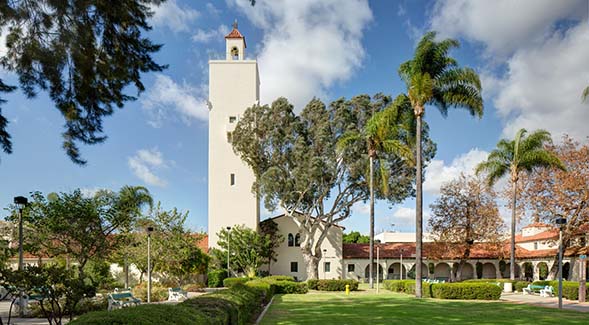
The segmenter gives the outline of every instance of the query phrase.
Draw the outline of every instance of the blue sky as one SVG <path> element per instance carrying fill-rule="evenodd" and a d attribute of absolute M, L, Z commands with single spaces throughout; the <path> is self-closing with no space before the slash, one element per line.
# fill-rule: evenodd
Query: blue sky
<path fill-rule="evenodd" d="M 580 102 L 581 89 L 589 83 L 589 9 L 587 0 L 553 1 L 544 0 L 508 1 L 451 1 L 259 0 L 253 8 L 245 0 L 207 1 L 170 0 L 155 10 L 150 38 L 165 45 L 156 56 L 158 62 L 170 65 L 163 73 L 143 75 L 147 89 L 136 102 L 130 103 L 105 120 L 105 130 L 109 138 L 104 144 L 83 147 L 82 152 L 89 165 L 83 167 L 74 165 L 61 150 L 62 118 L 44 93 L 29 101 L 19 91 L 9 95 L 1 110 L 11 122 L 8 129 L 13 136 L 14 154 L 0 154 L 0 206 L 8 206 L 13 196 L 39 190 L 45 193 L 80 188 L 89 193 L 100 188 L 117 189 L 126 184 L 147 186 L 164 207 L 190 211 L 189 224 L 193 230 L 206 230 L 207 224 L 207 61 L 210 54 L 224 52 L 224 37 L 235 18 L 247 40 L 247 57 L 259 59 L 262 101 L 266 102 L 283 95 L 300 107 L 314 95 L 326 101 L 342 97 L 381 92 L 394 96 L 406 90 L 396 72 L 399 64 L 410 58 L 417 40 L 427 30 L 436 29 L 442 37 L 454 37 L 461 41 L 461 48 L 453 52 L 461 64 L 473 67 L 482 75 L 485 99 L 485 115 L 481 120 L 473 119 L 465 111 L 452 111 L 445 120 L 432 106 L 427 108 L 426 119 L 439 150 L 426 173 L 424 209 L 436 198 L 441 184 L 464 172 L 471 172 L 474 165 L 483 159 L 501 137 L 510 137 L 520 127 L 549 129 L 556 138 L 565 131 L 581 141 L 588 136 L 589 106 Z M 414 228 L 414 201 L 410 199 L 400 205 L 390 206 L 383 202 L 377 205 L 377 228 L 410 231 Z M 357 204 L 351 218 L 344 223 L 347 228 L 367 233 L 367 205 Z M 9 83 L 16 84 L 14 75 L 0 71 L 0 77 Z"/>

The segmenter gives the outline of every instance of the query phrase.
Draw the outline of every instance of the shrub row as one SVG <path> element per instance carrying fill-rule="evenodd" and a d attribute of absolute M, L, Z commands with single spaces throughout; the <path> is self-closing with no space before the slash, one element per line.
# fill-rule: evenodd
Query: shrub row
<path fill-rule="evenodd" d="M 512 283 L 513 288 L 517 291 L 522 292 L 522 289 L 526 287 L 531 283 L 527 281 L 516 280 L 504 279 L 469 279 L 462 282 L 475 283 L 491 283 L 489 284 L 500 283 L 502 284 L 507 283 Z"/>
<path fill-rule="evenodd" d="M 244 284 L 250 280 L 249 278 L 243 277 L 236 278 L 232 277 L 233 278 L 225 278 L 223 281 L 223 286 L 228 288 L 232 287 L 237 284 Z"/>
<path fill-rule="evenodd" d="M 286 281 L 296 282 L 293 276 L 281 275 L 274 275 L 270 276 L 264 277 L 265 280 Z"/>
<path fill-rule="evenodd" d="M 246 285 L 237 284 L 231 288 L 189 299 L 177 305 L 163 304 L 140 305 L 136 307 L 121 309 L 109 312 L 105 311 L 86 313 L 69 324 L 143 324 L 147 325 L 156 324 L 251 324 L 263 305 L 269 297 L 262 288 Z"/>
<path fill-rule="evenodd" d="M 227 276 L 227 271 L 222 269 L 221 270 L 217 270 L 209 271 L 207 276 L 208 280 L 208 287 L 213 288 L 222 287 L 223 285 L 223 280 L 228 277 Z"/>
<path fill-rule="evenodd" d="M 501 297 L 502 288 L 494 284 L 486 283 L 472 283 L 467 282 L 459 283 L 436 283 L 432 284 L 424 282 L 422 284 L 422 296 L 444 299 L 467 299 L 486 300 L 497 300 Z M 409 294 L 415 294 L 415 280 L 385 280 L 384 283 L 385 289 Z"/>
<path fill-rule="evenodd" d="M 349 285 L 351 291 L 355 291 L 359 289 L 358 288 L 359 282 L 355 280 L 349 279 L 341 280 L 333 279 L 328 280 L 307 280 L 307 285 L 309 289 L 323 291 L 346 291 L 346 285 Z"/>
<path fill-rule="evenodd" d="M 274 294 L 284 293 L 285 294 L 304 294 L 308 292 L 308 287 L 306 283 L 300 282 L 294 282 L 289 279 L 275 280 L 277 279 L 273 276 L 253 280 L 246 282 L 247 285 L 259 287 L 263 288 L 267 291 L 270 296 Z M 265 288 L 267 284 L 268 288 Z"/>
<path fill-rule="evenodd" d="M 563 281 L 563 292 L 562 294 L 564 298 L 571 300 L 578 300 L 579 283 L 574 281 Z M 532 283 L 533 285 L 552 286 L 554 290 L 554 294 L 558 296 L 558 280 L 554 280 L 550 281 L 546 280 L 536 281 Z M 586 295 L 589 295 L 589 287 L 586 290 Z"/>

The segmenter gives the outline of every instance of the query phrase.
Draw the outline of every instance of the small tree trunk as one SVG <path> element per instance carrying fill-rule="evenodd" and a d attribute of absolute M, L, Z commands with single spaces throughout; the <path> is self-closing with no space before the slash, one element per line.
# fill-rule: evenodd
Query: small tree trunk
<path fill-rule="evenodd" d="M 511 235 L 510 256 L 510 279 L 515 281 L 515 244 L 516 222 L 516 213 L 517 191 L 517 176 L 516 174 L 512 176 L 512 198 L 513 196 L 512 204 L 512 210 L 511 231 Z"/>
<path fill-rule="evenodd" d="M 557 278 L 558 274 L 558 252 L 557 254 L 554 258 L 554 262 L 552 266 L 549 271 L 548 275 L 547 276 L 547 280 L 554 280 Z M 562 279 L 565 280 L 567 279 Z"/>

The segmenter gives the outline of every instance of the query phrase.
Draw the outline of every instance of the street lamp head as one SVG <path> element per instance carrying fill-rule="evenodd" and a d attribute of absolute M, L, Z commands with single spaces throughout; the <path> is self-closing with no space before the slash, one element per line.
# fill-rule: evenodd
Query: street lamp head
<path fill-rule="evenodd" d="M 228 226 L 226 227 L 227 231 L 230 231 L 232 229 L 230 228 L 232 227 Z"/>
<path fill-rule="evenodd" d="M 556 224 L 561 226 L 561 227 L 565 225 L 567 221 L 565 217 L 558 215 L 555 221 Z"/>
<path fill-rule="evenodd" d="M 154 227 L 150 226 L 149 225 L 146 229 L 147 233 L 149 234 L 153 232 L 154 231 Z"/>
<path fill-rule="evenodd" d="M 16 196 L 18 197 L 14 197 L 14 204 L 18 206 L 17 207 L 21 209 L 25 207 L 28 203 L 28 199 L 26 197 L 20 196 Z"/>

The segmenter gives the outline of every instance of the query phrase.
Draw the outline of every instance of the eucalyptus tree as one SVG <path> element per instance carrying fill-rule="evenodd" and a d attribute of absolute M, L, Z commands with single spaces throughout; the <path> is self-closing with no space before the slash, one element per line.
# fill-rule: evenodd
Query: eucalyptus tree
<path fill-rule="evenodd" d="M 472 69 L 458 66 L 458 62 L 454 58 L 449 56 L 449 51 L 459 46 L 459 42 L 453 39 L 435 40 L 436 32 L 427 32 L 418 44 L 412 59 L 401 64 L 399 71 L 400 76 L 406 84 L 409 98 L 416 118 L 416 168 L 417 172 L 416 183 L 416 297 L 422 297 L 421 284 L 423 215 L 422 188 L 423 175 L 422 152 L 422 126 L 426 105 L 432 105 L 437 107 L 443 116 L 447 116 L 449 107 L 465 108 L 472 116 L 483 117 L 483 101 L 481 93 L 481 85 L 478 74 Z"/>
<path fill-rule="evenodd" d="M 496 148 L 489 155 L 486 161 L 480 163 L 476 169 L 477 174 L 482 173 L 486 173 L 487 181 L 491 185 L 504 176 L 509 174 L 512 188 L 512 198 L 511 203 L 512 207 L 511 234 L 510 259 L 510 279 L 515 280 L 515 244 L 516 212 L 518 188 L 518 182 L 522 172 L 530 173 L 537 167 L 565 169 L 565 167 L 557 155 L 545 148 L 546 145 L 552 142 L 550 133 L 544 130 L 537 130 L 529 134 L 527 133 L 526 129 L 520 129 L 516 134 L 513 140 L 502 139 L 497 144 Z"/>
<path fill-rule="evenodd" d="M 354 131 L 361 132 L 373 113 L 386 108 L 390 103 L 390 97 L 380 95 L 374 96 L 360 95 L 349 100 L 339 99 L 327 106 L 318 99 L 312 99 L 300 114 L 296 114 L 292 105 L 284 98 L 279 98 L 270 105 L 256 105 L 246 110 L 235 129 L 232 142 L 234 150 L 246 164 L 250 166 L 257 179 L 251 189 L 259 195 L 269 210 L 280 208 L 299 226 L 301 237 L 301 251 L 307 267 L 307 276 L 311 279 L 318 279 L 318 265 L 322 255 L 321 245 L 331 229 L 350 216 L 352 204 L 369 199 L 367 172 L 369 168 L 367 147 L 364 143 L 354 146 L 347 146 L 345 152 L 338 150 L 337 144 L 344 135 Z M 382 160 L 383 167 L 376 170 L 385 170 L 390 177 L 386 178 L 389 190 L 386 194 L 379 190 L 376 194 L 394 203 L 401 201 L 414 193 L 412 184 L 416 172 L 405 160 L 387 153 Z M 428 141 L 430 160 L 436 147 Z"/>
<path fill-rule="evenodd" d="M 414 163 L 412 146 L 414 145 L 414 131 L 411 107 L 407 98 L 405 95 L 401 95 L 395 101 L 393 105 L 387 106 L 384 110 L 374 113 L 360 132 L 353 130 L 345 133 L 338 142 L 338 146 L 344 155 L 346 147 L 362 145 L 360 142 L 364 142 L 365 144 L 369 159 L 370 224 L 369 229 L 369 279 L 370 287 L 373 288 L 374 239 L 374 205 L 375 201 L 374 190 L 374 169 L 375 161 L 377 159 L 380 167 L 379 174 L 382 179 L 383 191 L 386 195 L 388 191 L 388 171 L 383 159 L 388 157 L 386 154 L 391 154 L 401 158 L 412 164 Z"/>

